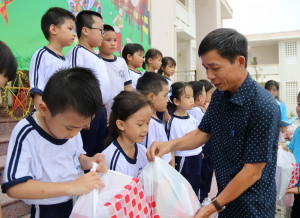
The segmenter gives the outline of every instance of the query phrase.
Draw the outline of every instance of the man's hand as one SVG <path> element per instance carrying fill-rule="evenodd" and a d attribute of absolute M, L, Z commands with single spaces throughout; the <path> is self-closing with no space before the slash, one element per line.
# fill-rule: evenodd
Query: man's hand
<path fill-rule="evenodd" d="M 199 209 L 195 216 L 195 218 L 207 218 L 215 212 L 216 212 L 216 209 L 212 204 L 211 202 L 210 204 L 206 206 Z"/>
<path fill-rule="evenodd" d="M 155 160 L 155 156 L 161 157 L 165 154 L 169 153 L 171 150 L 171 143 L 169 142 L 160 142 L 154 141 L 151 146 L 147 152 L 147 157 L 149 162 L 153 161 Z"/>

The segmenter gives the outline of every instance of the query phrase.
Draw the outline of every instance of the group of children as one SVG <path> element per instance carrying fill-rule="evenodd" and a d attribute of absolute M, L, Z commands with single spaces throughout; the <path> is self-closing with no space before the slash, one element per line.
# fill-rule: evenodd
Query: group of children
<path fill-rule="evenodd" d="M 180 137 L 197 128 L 209 103 L 214 87 L 207 81 L 177 82 L 172 84 L 170 77 L 175 73 L 176 61 L 170 57 L 163 57 L 162 53 L 156 49 L 149 49 L 144 56 L 144 50 L 141 45 L 133 43 L 127 44 L 123 49 L 121 58 L 114 55 L 117 44 L 116 34 L 112 26 L 103 23 L 101 14 L 91 11 L 81 11 L 76 17 L 70 12 L 64 9 L 55 7 L 48 10 L 42 18 L 42 30 L 49 44 L 35 52 L 30 63 L 29 79 L 35 108 L 34 112 L 17 124 L 13 131 L 9 145 L 2 191 L 15 198 L 26 199 L 25 203 L 32 204 L 32 217 L 68 217 L 72 209 L 72 195 L 80 195 L 103 185 L 95 172 L 83 173 L 83 170 L 90 170 L 93 162 L 98 162 L 97 172 L 105 172 L 110 169 L 132 176 L 137 177 L 148 162 L 145 153 L 154 141 L 166 141 Z M 177 169 L 191 184 L 201 203 L 208 199 L 213 170 L 210 145 L 209 141 L 206 145 L 190 151 L 178 151 L 164 155 L 162 159 Z M 63 48 L 72 44 L 75 38 L 75 25 L 79 44 L 71 49 L 65 57 L 62 52 Z M 99 55 L 93 51 L 95 47 L 99 48 Z M 139 72 L 141 67 L 148 71 Z"/>

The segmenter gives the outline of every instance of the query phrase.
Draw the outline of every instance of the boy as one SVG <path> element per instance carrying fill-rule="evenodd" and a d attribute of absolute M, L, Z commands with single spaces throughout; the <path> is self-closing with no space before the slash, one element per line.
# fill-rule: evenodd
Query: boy
<path fill-rule="evenodd" d="M 163 112 L 167 109 L 168 98 L 167 98 L 169 91 L 168 82 L 164 77 L 159 74 L 152 72 L 146 72 L 143 76 L 138 79 L 137 86 L 137 91 L 140 91 L 143 95 L 147 97 L 148 100 L 152 102 L 152 115 L 150 120 L 148 133 L 142 143 L 147 149 L 151 146 L 154 141 L 168 141 L 166 133 L 164 127 L 163 121 L 158 118 L 156 112 Z M 172 154 L 168 153 L 162 157 L 166 162 L 171 164 L 174 167 L 175 162 L 173 160 Z"/>
<path fill-rule="evenodd" d="M 105 33 L 100 48 L 99 46 L 100 54 L 106 65 L 111 87 L 111 99 L 107 105 L 109 113 L 111 112 L 111 107 L 113 103 L 113 98 L 117 95 L 122 91 L 133 91 L 132 85 L 132 81 L 130 77 L 128 68 L 126 63 L 124 59 L 113 55 L 116 49 L 117 45 L 117 39 L 116 34 L 113 27 L 104 23 L 104 29 Z"/>
<path fill-rule="evenodd" d="M 97 172 L 106 172 L 107 170 L 104 155 L 99 153 L 92 157 L 85 156 L 79 131 L 86 125 L 88 125 L 92 118 L 101 111 L 101 92 L 98 85 L 98 81 L 90 70 L 83 68 L 70 68 L 72 69 L 62 70 L 53 75 L 49 80 L 43 93 L 42 100 L 39 104 L 35 112 L 19 122 L 13 130 L 9 144 L 2 188 L 3 192 L 14 198 L 23 199 L 25 203 L 32 205 L 31 217 L 69 217 L 72 209 L 72 195 L 81 195 L 87 193 L 95 188 L 99 188 L 102 184 L 100 179 L 96 172 L 91 172 L 87 174 L 83 175 L 83 170 L 91 169 L 93 162 L 99 162 Z"/>
<path fill-rule="evenodd" d="M 41 22 L 41 28 L 45 37 L 49 42 L 47 46 L 45 46 L 34 53 L 31 60 L 29 74 L 30 86 L 31 88 L 30 93 L 33 97 L 34 105 L 36 109 L 42 100 L 43 91 L 47 82 L 52 75 L 59 69 L 68 67 L 69 63 L 63 55 L 62 50 L 65 46 L 70 46 L 73 42 L 75 38 L 74 28 L 75 24 L 74 25 L 75 17 L 71 12 L 62 8 L 54 7 L 48 10 L 43 16 Z"/>
<path fill-rule="evenodd" d="M 110 83 L 106 67 L 104 62 L 100 56 L 95 53 L 93 49 L 100 46 L 104 35 L 102 17 L 98 12 L 84 10 L 79 13 L 76 18 L 76 26 L 77 34 L 79 41 L 79 45 L 71 49 L 67 55 L 67 57 L 73 67 L 79 66 L 84 67 L 91 68 L 94 72 L 98 80 L 99 84 L 102 94 L 103 104 L 107 104 L 111 100 L 110 93 Z M 101 113 L 93 119 L 89 127 L 81 131 L 83 141 L 83 145 L 84 149 L 87 153 L 87 156 L 92 156 L 104 150 L 104 140 L 107 134 L 107 111 L 104 105 Z"/>

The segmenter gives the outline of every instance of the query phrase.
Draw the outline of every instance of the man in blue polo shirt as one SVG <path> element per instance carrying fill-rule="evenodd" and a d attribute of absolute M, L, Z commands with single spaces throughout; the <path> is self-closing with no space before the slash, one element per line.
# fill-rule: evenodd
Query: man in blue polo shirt
<path fill-rule="evenodd" d="M 197 129 L 181 138 L 166 142 L 154 142 L 147 154 L 150 161 L 154 160 L 155 153 L 160 156 L 171 151 L 193 149 L 205 143 L 211 136 L 216 178 L 219 192 L 216 198 L 207 206 L 199 210 L 196 217 L 207 217 L 216 211 L 220 212 L 219 217 L 275 217 L 275 199 L 276 195 L 275 174 L 277 155 L 277 148 L 280 124 L 280 111 L 278 105 L 272 95 L 256 83 L 246 70 L 247 65 L 248 47 L 246 37 L 232 29 L 221 28 L 213 31 L 204 38 L 199 47 L 198 53 L 202 60 L 202 64 L 206 70 L 207 76 L 217 88 L 213 95 L 209 107 Z"/>

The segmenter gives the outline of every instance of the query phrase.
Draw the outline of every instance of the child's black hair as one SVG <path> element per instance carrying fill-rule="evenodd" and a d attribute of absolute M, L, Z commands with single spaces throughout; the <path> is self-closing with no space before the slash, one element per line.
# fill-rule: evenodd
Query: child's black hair
<path fill-rule="evenodd" d="M 107 31 L 111 31 L 115 32 L 114 28 L 110 25 L 106 24 L 105 25 L 104 23 L 103 28 L 105 32 Z"/>
<path fill-rule="evenodd" d="M 270 80 L 266 82 L 265 85 L 265 89 L 269 91 L 272 86 L 275 86 L 278 92 L 279 90 L 279 83 L 273 80 Z M 275 98 L 278 100 L 279 100 L 278 94 Z"/>
<path fill-rule="evenodd" d="M 162 64 L 160 68 L 157 73 L 161 74 L 162 76 L 164 72 L 163 69 L 164 68 L 168 65 L 170 64 L 172 66 L 176 67 L 176 61 L 171 57 L 165 56 L 167 57 L 163 57 L 162 62 Z"/>
<path fill-rule="evenodd" d="M 207 80 L 203 79 L 199 80 L 199 82 L 201 82 L 205 87 L 205 91 L 208 92 L 212 89 L 214 89 L 214 87 L 212 83 Z"/>
<path fill-rule="evenodd" d="M 150 102 L 148 101 L 146 97 L 139 92 L 129 91 L 122 91 L 114 98 L 114 102 L 111 109 L 111 112 L 109 120 L 109 132 L 107 137 L 105 140 L 105 147 L 108 147 L 113 141 L 119 137 L 120 133 L 121 133 L 116 124 L 116 121 L 119 120 L 125 121 L 132 115 L 142 108 L 146 106 L 150 106 Z"/>
<path fill-rule="evenodd" d="M 202 91 L 203 91 L 203 87 L 205 87 L 204 84 L 199 81 L 190 81 L 189 83 L 191 86 L 193 90 L 194 96 L 194 100 L 197 101 L 195 100 L 199 97 L 198 96 L 203 94 Z"/>
<path fill-rule="evenodd" d="M 75 16 L 69 11 L 65 9 L 57 7 L 52 7 L 42 16 L 41 23 L 41 28 L 44 35 L 47 40 L 49 40 L 50 32 L 49 34 L 49 29 L 52 24 L 56 26 L 60 27 L 60 25 L 64 24 L 66 18 L 71 19 L 74 21 L 75 21 Z"/>
<path fill-rule="evenodd" d="M 174 100 L 175 98 L 179 100 L 180 100 L 181 96 L 185 93 L 185 88 L 189 86 L 190 87 L 192 88 L 192 85 L 188 83 L 184 82 L 176 82 L 171 85 L 170 93 L 170 97 L 169 95 L 170 101 L 168 103 L 168 109 L 174 112 L 176 111 L 176 107 L 178 107 L 174 104 Z"/>
<path fill-rule="evenodd" d="M 47 83 L 42 96 L 42 99 L 50 110 L 52 117 L 59 113 L 62 113 L 69 109 L 73 110 L 77 113 L 84 118 L 92 117 L 97 115 L 101 112 L 103 103 L 102 98 L 101 92 L 99 86 L 98 80 L 90 69 L 77 67 L 78 68 L 72 68 L 64 69 L 60 70 L 51 77 Z"/>
<path fill-rule="evenodd" d="M 145 72 L 143 76 L 138 79 L 137 83 L 136 90 L 140 91 L 143 95 L 147 96 L 148 94 L 153 93 L 156 95 L 161 91 L 163 90 L 163 85 L 167 85 L 168 87 L 168 83 L 166 79 L 162 76 L 156 73 L 152 72 Z"/>
<path fill-rule="evenodd" d="M 129 53 L 131 56 L 135 55 L 133 54 L 140 51 L 144 52 L 144 50 L 143 46 L 137 43 L 129 43 L 127 44 L 126 44 L 122 51 L 122 56 L 125 60 L 127 64 L 128 63 L 127 56 Z"/>
<path fill-rule="evenodd" d="M 80 12 L 79 12 L 77 16 L 76 17 L 76 29 L 78 38 L 80 39 L 81 35 L 81 34 L 83 27 L 92 28 L 92 26 L 94 23 L 95 22 L 93 18 L 94 16 L 99 17 L 102 21 L 102 15 L 97 12 L 88 10 L 84 10 Z"/>
<path fill-rule="evenodd" d="M 148 60 L 151 58 L 154 59 L 160 56 L 163 58 L 163 57 L 162 53 L 159 50 L 152 48 L 148 50 L 145 55 L 145 62 L 144 60 L 143 65 L 142 67 L 146 70 L 148 64 Z"/>
<path fill-rule="evenodd" d="M 17 67 L 17 63 L 16 59 L 13 54 L 9 47 L 1 41 L 0 42 L 0 74 L 4 74 L 4 76 L 8 78 L 8 82 L 9 81 L 13 80 L 16 76 Z"/>

